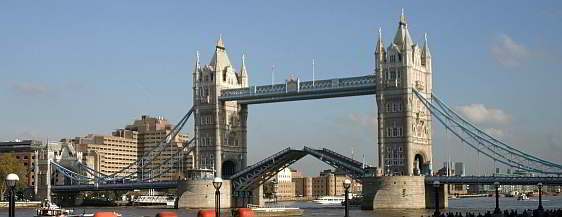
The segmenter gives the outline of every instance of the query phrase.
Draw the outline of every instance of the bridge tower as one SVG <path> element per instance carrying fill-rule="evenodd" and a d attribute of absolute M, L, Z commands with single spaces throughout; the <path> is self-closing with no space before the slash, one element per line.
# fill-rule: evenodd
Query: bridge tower
<path fill-rule="evenodd" d="M 417 175 L 421 173 L 427 174 L 431 172 L 432 152 L 431 115 L 421 102 L 411 90 L 415 89 L 430 99 L 432 90 L 432 69 L 431 56 L 427 41 L 427 34 L 425 38 L 424 43 L 421 47 L 413 41 L 408 30 L 407 19 L 402 11 L 399 22 L 397 33 L 389 46 L 385 49 L 380 28 L 379 32 L 379 38 L 375 52 L 375 68 L 377 83 L 378 131 L 378 144 L 379 168 L 383 168 L 385 175 Z"/>
<path fill-rule="evenodd" d="M 231 63 L 225 48 L 223 39 L 221 35 L 216 44 L 214 55 L 208 65 L 201 66 L 199 62 L 199 53 L 197 53 L 197 59 L 196 66 L 193 72 L 193 104 L 195 108 L 195 122 L 194 126 L 196 141 L 196 158 L 195 168 L 203 168 L 216 169 L 216 177 L 228 176 L 246 167 L 247 162 L 247 132 L 246 128 L 247 116 L 247 105 L 241 105 L 234 101 L 222 101 L 218 99 L 223 89 L 238 88 L 248 87 L 248 75 L 245 63 L 245 57 L 242 55 L 242 65 L 239 71 L 235 71 Z"/>

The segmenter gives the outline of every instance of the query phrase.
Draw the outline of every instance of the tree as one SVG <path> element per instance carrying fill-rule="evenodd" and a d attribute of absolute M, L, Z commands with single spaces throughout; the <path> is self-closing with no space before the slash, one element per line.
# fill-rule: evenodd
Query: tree
<path fill-rule="evenodd" d="M 0 201 L 3 201 L 5 193 L 6 193 L 7 187 L 5 180 L 6 176 L 11 173 L 15 173 L 19 176 L 20 180 L 17 184 L 17 188 L 23 188 L 27 186 L 27 183 L 23 180 L 26 180 L 27 172 L 25 167 L 20 162 L 12 152 L 7 154 L 0 154 L 0 177 L 1 181 L 0 190 Z"/>

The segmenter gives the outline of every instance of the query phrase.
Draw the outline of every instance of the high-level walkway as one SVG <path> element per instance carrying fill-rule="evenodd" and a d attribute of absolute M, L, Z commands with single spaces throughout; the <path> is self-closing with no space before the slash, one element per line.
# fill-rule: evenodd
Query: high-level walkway
<path fill-rule="evenodd" d="M 227 89 L 223 90 L 219 100 L 226 101 L 236 101 L 240 104 L 255 104 L 303 100 L 329 98 L 350 96 L 371 95 L 375 94 L 376 90 L 376 83 L 374 75 L 366 75 L 368 76 L 348 77 L 324 80 L 300 82 L 299 80 L 289 80 L 283 84 L 266 85 L 243 88 Z"/>

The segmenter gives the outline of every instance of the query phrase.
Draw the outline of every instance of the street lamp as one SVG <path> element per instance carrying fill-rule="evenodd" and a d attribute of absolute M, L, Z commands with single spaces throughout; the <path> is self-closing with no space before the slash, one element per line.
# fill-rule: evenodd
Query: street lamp
<path fill-rule="evenodd" d="M 498 182 L 494 182 L 495 190 L 496 208 L 495 206 L 494 214 L 500 214 L 501 212 L 500 208 L 499 207 L 499 189 L 500 183 Z"/>
<path fill-rule="evenodd" d="M 439 206 L 439 191 L 440 183 L 439 181 L 435 181 L 434 180 L 433 185 L 435 192 L 435 209 L 434 216 L 438 216 L 440 215 Z"/>
<path fill-rule="evenodd" d="M 6 183 L 9 188 L 9 217 L 15 217 L 15 186 L 17 181 L 19 181 L 19 177 L 15 174 L 11 173 L 12 174 L 8 174 L 5 179 Z"/>
<path fill-rule="evenodd" d="M 215 177 L 213 181 L 213 185 L 216 190 L 215 193 L 215 212 L 217 217 L 220 217 L 220 189 L 222 185 L 223 180 L 219 177 Z"/>
<path fill-rule="evenodd" d="M 539 194 L 539 204 L 538 209 L 539 211 L 543 211 L 542 200 L 542 188 L 543 184 L 542 183 L 538 183 L 537 186 L 538 186 Z"/>
<path fill-rule="evenodd" d="M 348 198 L 349 193 L 349 189 L 351 185 L 351 181 L 349 179 L 345 179 L 343 183 L 343 184 L 345 191 L 345 217 L 349 217 Z"/>
<path fill-rule="evenodd" d="M 274 198 L 274 204 L 277 204 L 277 198 L 278 182 L 275 180 L 272 181 L 272 185 L 273 189 L 272 190 Z"/>

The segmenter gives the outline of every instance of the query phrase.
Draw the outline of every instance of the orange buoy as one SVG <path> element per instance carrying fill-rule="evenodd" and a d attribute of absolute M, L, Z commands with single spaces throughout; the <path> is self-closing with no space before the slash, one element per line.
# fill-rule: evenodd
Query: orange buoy
<path fill-rule="evenodd" d="M 113 212 L 98 212 L 96 213 L 95 213 L 94 217 L 120 217 L 121 215 L 117 213 Z"/>
<path fill-rule="evenodd" d="M 215 210 L 200 210 L 198 213 L 197 217 L 216 217 L 216 215 Z"/>
<path fill-rule="evenodd" d="M 254 217 L 254 211 L 249 208 L 240 208 L 238 209 L 237 209 L 236 213 L 236 217 Z"/>
<path fill-rule="evenodd" d="M 176 213 L 172 212 L 161 212 L 157 214 L 156 217 L 178 217 L 178 215 Z"/>

